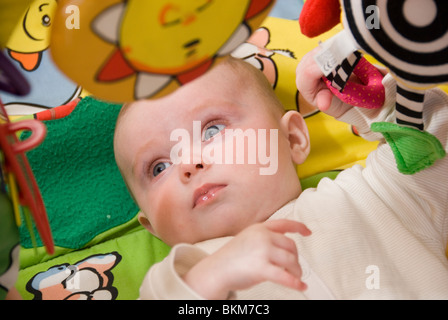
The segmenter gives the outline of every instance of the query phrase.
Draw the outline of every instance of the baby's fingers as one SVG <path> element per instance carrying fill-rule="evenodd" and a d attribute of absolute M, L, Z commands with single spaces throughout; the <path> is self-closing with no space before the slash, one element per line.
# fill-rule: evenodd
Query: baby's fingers
<path fill-rule="evenodd" d="M 264 273 L 265 273 L 264 277 L 266 281 L 269 281 L 296 290 L 303 291 L 307 289 L 307 285 L 301 280 L 301 276 L 296 276 L 295 273 L 290 272 L 290 269 L 286 269 L 276 265 L 272 264 L 264 268 Z M 301 275 L 301 270 L 300 273 Z"/>
<path fill-rule="evenodd" d="M 302 235 L 303 236 L 307 236 L 311 235 L 311 231 L 307 228 L 305 224 L 296 221 L 284 219 L 280 219 L 278 220 L 273 220 L 265 222 L 267 228 L 271 231 L 284 234 L 285 233 L 298 233 Z"/>
<path fill-rule="evenodd" d="M 270 263 L 271 263 L 283 268 L 291 274 L 299 279 L 302 277 L 302 270 L 298 260 L 298 256 L 297 252 L 293 253 L 280 249 L 278 249 L 272 253 Z"/>
<path fill-rule="evenodd" d="M 273 234 L 271 240 L 275 248 L 271 253 L 269 261 L 270 265 L 270 269 L 266 272 L 272 272 L 277 269 L 276 274 L 267 275 L 271 279 L 266 279 L 297 290 L 305 290 L 307 287 L 305 283 L 301 281 L 302 274 L 302 270 L 298 260 L 298 252 L 295 242 L 290 238 L 285 236 L 284 233 L 298 233 L 305 237 L 311 234 L 311 232 L 303 223 L 291 220 L 281 219 L 266 222 L 266 226 Z"/>

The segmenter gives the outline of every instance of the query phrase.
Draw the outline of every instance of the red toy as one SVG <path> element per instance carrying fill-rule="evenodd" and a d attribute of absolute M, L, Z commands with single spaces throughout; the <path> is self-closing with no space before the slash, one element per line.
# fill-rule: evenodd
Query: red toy
<path fill-rule="evenodd" d="M 338 24 L 340 23 L 341 8 L 339 0 L 307 0 L 304 4 L 299 19 L 299 23 L 303 34 L 311 38 L 318 36 L 323 33 L 330 30 Z"/>

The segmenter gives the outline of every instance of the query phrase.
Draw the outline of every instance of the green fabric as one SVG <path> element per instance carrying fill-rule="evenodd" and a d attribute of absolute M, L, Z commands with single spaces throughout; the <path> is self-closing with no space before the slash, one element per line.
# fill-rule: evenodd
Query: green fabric
<path fill-rule="evenodd" d="M 78 250 L 64 247 L 55 246 L 55 251 L 53 255 L 48 255 L 44 247 L 34 248 L 21 248 L 20 255 L 20 269 L 28 268 L 29 267 L 41 263 L 46 262 L 55 258 L 72 252 Z M 108 241 L 112 239 L 120 237 L 134 232 L 141 227 L 137 219 L 137 213 L 134 218 L 120 225 L 110 229 L 100 234 L 95 237 L 84 246 L 85 248 L 89 248 L 94 246 L 102 242 Z"/>
<path fill-rule="evenodd" d="M 310 188 L 316 188 L 321 179 L 326 177 L 327 178 L 334 180 L 341 171 L 339 170 L 335 170 L 331 171 L 328 171 L 317 174 L 300 180 L 302 189 L 303 190 Z"/>
<path fill-rule="evenodd" d="M 45 139 L 41 145 L 26 154 L 42 194 L 56 246 L 74 249 L 82 248 L 100 234 L 129 221 L 137 214 L 138 208 L 130 196 L 120 174 L 115 162 L 113 151 L 113 137 L 116 119 L 122 105 L 103 102 L 90 97 L 86 97 L 80 101 L 72 113 L 63 118 L 45 122 L 48 131 Z M 21 245 L 26 248 L 32 248 L 31 239 L 29 233 L 25 227 L 20 227 Z M 29 133 L 23 133 L 22 139 L 28 138 Z M 39 238 L 37 244 L 42 245 Z"/>
<path fill-rule="evenodd" d="M 439 140 L 434 136 L 427 132 L 409 127 L 404 127 L 396 124 L 384 122 L 379 122 L 371 124 L 371 130 L 374 132 L 378 132 L 382 133 L 385 139 L 390 146 L 394 154 L 399 171 L 404 174 L 414 174 L 432 165 L 437 160 L 445 156 L 445 151 Z"/>

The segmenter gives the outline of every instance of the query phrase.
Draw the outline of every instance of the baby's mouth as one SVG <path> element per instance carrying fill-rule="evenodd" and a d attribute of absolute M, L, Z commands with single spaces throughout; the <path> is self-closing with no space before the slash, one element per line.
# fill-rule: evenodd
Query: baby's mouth
<path fill-rule="evenodd" d="M 226 187 L 226 185 L 220 184 L 206 184 L 195 190 L 193 197 L 193 208 L 207 204 L 208 204 L 213 200 L 214 200 L 219 191 Z"/>

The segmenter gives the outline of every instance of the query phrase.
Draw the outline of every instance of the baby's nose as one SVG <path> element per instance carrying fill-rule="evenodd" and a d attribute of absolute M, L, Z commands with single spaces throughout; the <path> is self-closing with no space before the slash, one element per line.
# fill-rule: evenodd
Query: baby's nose
<path fill-rule="evenodd" d="M 204 169 L 204 165 L 201 163 L 199 164 L 182 164 L 181 173 L 181 178 L 189 180 L 187 179 L 189 179 L 200 170 L 203 169 Z"/>

